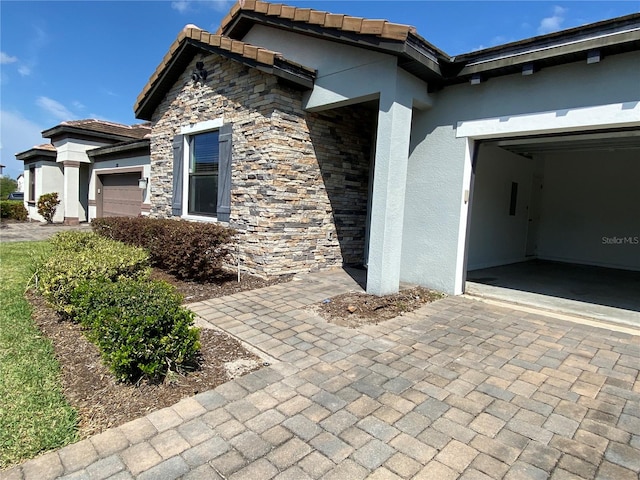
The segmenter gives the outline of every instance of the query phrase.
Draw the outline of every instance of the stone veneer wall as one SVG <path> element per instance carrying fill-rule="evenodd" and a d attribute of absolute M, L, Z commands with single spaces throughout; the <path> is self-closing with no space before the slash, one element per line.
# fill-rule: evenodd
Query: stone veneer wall
<path fill-rule="evenodd" d="M 262 276 L 312 271 L 344 264 L 357 264 L 363 262 L 371 142 L 376 112 L 359 106 L 345 107 L 318 114 L 306 112 L 301 107 L 302 93 L 279 83 L 275 77 L 216 55 L 193 60 L 154 112 L 151 140 L 151 216 L 171 217 L 172 177 L 172 140 L 182 126 L 222 117 L 225 123 L 233 123 L 233 146 L 230 226 L 239 231 L 240 258 L 244 269 Z M 190 79 L 196 60 L 203 60 L 209 75 L 205 85 L 194 85 Z"/>

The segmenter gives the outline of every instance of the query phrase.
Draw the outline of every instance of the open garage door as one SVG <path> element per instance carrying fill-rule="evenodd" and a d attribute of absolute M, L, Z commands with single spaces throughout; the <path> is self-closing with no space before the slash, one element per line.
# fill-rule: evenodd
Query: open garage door
<path fill-rule="evenodd" d="M 470 282 L 507 288 L 640 312 L 640 301 L 637 294 L 640 289 L 640 202 L 638 196 L 640 181 L 640 130 L 589 133 L 531 138 L 515 138 L 495 140 L 481 144 L 476 165 L 468 243 L 467 290 Z"/>
<path fill-rule="evenodd" d="M 140 173 L 124 173 L 122 174 L 110 174 L 100 175 L 100 180 L 102 184 L 102 192 L 98 196 L 101 201 L 101 207 L 99 210 L 99 216 L 105 217 L 114 216 L 120 216 L 131 217 L 140 215 L 142 207 L 143 193 L 138 184 L 140 177 Z"/>

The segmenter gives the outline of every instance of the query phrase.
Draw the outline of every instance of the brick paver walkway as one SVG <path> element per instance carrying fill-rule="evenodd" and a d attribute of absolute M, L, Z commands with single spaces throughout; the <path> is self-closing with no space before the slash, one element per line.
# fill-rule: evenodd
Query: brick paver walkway
<path fill-rule="evenodd" d="M 60 224 L 47 225 L 39 222 L 25 222 L 23 223 L 14 223 L 4 224 L 0 229 L 0 242 L 35 241 L 46 240 L 58 233 L 72 230 L 91 231 L 89 223 L 83 223 L 79 225 L 71 226 L 67 226 Z"/>
<path fill-rule="evenodd" d="M 357 286 L 342 273 L 307 275 L 292 283 L 193 304 L 203 326 L 222 328 L 270 356 L 272 365 L 137 420 L 36 459 L 0 474 L 3 479 L 176 479 L 400 479 L 586 479 L 637 480 L 640 469 L 640 337 L 490 305 L 461 297 L 449 297 L 393 320 L 355 330 L 328 324 L 306 308 L 310 304 Z"/>

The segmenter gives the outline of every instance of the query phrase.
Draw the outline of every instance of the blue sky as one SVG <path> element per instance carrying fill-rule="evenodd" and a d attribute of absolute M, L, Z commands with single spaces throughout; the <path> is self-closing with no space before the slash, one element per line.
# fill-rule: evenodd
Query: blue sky
<path fill-rule="evenodd" d="M 181 29 L 189 22 L 214 32 L 233 4 L 232 0 L 124 1 L 19 1 L 1 0 L 0 5 L 0 163 L 7 166 L 4 173 L 14 178 L 22 171 L 22 163 L 15 160 L 14 154 L 46 141 L 41 136 L 41 131 L 70 119 L 97 118 L 128 124 L 138 123 L 132 111 L 135 99 Z M 383 18 L 394 22 L 413 25 L 424 38 L 450 55 L 454 55 L 639 11 L 639 0 L 617 1 L 429 1 L 353 1 L 305 1 L 291 0 L 286 4 L 369 18 Z"/>

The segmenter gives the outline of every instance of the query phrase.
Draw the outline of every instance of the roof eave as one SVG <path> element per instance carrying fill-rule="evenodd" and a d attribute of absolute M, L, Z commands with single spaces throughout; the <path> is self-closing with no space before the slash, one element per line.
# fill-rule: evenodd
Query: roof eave
<path fill-rule="evenodd" d="M 564 64 L 587 59 L 588 52 L 598 51 L 604 56 L 640 50 L 640 29 L 631 30 L 577 41 L 568 41 L 511 54 L 497 55 L 492 58 L 478 58 L 474 60 L 470 59 L 460 65 L 460 69 L 451 80 L 455 83 L 463 82 L 475 75 L 479 75 L 485 78 L 507 75 L 521 71 L 524 65 L 531 64 L 540 68 Z"/>
<path fill-rule="evenodd" d="M 99 157 L 108 156 L 124 153 L 132 153 L 137 151 L 149 153 L 150 143 L 150 139 L 142 139 L 140 140 L 130 141 L 89 150 L 88 149 L 87 154 L 90 158 L 95 159 Z"/>
<path fill-rule="evenodd" d="M 315 78 L 315 71 L 282 59 L 274 58 L 274 65 L 268 65 L 221 48 L 206 44 L 190 38 L 185 38 L 180 46 L 175 52 L 170 62 L 153 84 L 142 100 L 135 106 L 135 117 L 144 120 L 151 120 L 153 113 L 167 90 L 174 84 L 197 53 L 202 51 L 221 56 L 241 63 L 248 66 L 279 77 L 287 83 L 303 89 L 313 89 Z"/>
<path fill-rule="evenodd" d="M 136 137 L 132 136 L 120 135 L 112 133 L 100 132 L 90 129 L 85 129 L 80 127 L 65 125 L 58 125 L 49 129 L 42 131 L 43 138 L 48 138 L 53 141 L 54 138 L 67 137 L 80 137 L 85 138 L 89 137 L 94 139 L 124 141 L 131 140 Z"/>
<path fill-rule="evenodd" d="M 36 148 L 32 148 L 25 151 L 21 152 L 15 154 L 15 158 L 22 161 L 28 161 L 37 156 L 42 157 L 50 157 L 54 159 L 54 162 L 57 157 L 57 152 L 55 151 Z"/>

